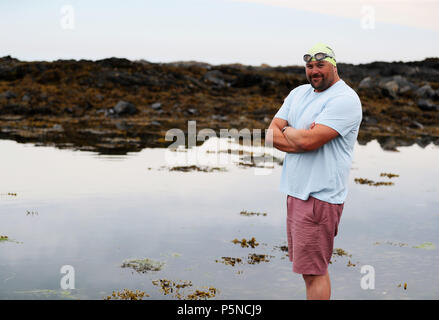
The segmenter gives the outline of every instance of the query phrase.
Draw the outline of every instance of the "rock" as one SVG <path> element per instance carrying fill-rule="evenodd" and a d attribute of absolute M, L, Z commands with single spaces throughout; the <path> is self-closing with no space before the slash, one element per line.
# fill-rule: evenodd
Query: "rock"
<path fill-rule="evenodd" d="M 31 98 L 28 94 L 24 94 L 22 98 L 22 101 L 24 102 L 28 102 L 32 99 Z"/>
<path fill-rule="evenodd" d="M 154 110 L 158 110 L 162 108 L 162 106 L 160 102 L 155 102 L 157 103 L 153 103 L 151 106 L 152 109 Z"/>
<path fill-rule="evenodd" d="M 124 115 L 128 114 L 129 115 L 135 114 L 137 111 L 136 107 L 135 105 L 131 103 L 126 101 L 120 100 L 113 108 L 115 114 L 120 115 Z"/>
<path fill-rule="evenodd" d="M 410 125 L 410 128 L 413 128 L 422 129 L 420 130 L 424 129 L 424 126 L 420 123 L 415 120 L 413 120 Z"/>
<path fill-rule="evenodd" d="M 14 92 L 7 90 L 9 91 L 6 91 L 1 94 L 0 95 L 2 97 L 7 99 L 16 98 L 16 94 Z"/>
<path fill-rule="evenodd" d="M 100 94 L 96 94 L 95 97 L 97 101 L 103 101 L 104 97 L 104 95 Z"/>
<path fill-rule="evenodd" d="M 133 125 L 126 123 L 128 122 L 123 121 L 121 122 L 116 122 L 115 125 L 117 129 L 124 131 L 126 131 L 130 130 L 133 126 Z"/>
<path fill-rule="evenodd" d="M 432 89 L 430 85 L 429 86 L 428 84 L 421 87 L 417 90 L 416 89 L 416 94 L 418 97 L 425 98 L 431 98 L 435 96 L 436 94 L 436 92 Z"/>
<path fill-rule="evenodd" d="M 435 104 L 430 100 L 426 99 L 419 99 L 417 102 L 418 107 L 422 110 L 425 111 L 435 111 L 439 110 L 439 106 Z"/>
<path fill-rule="evenodd" d="M 360 82 L 358 87 L 364 89 L 370 89 L 373 85 L 372 79 L 371 77 L 367 77 L 365 78 Z"/>
<path fill-rule="evenodd" d="M 198 114 L 198 110 L 195 108 L 190 108 L 185 111 L 188 115 L 193 115 Z"/>
<path fill-rule="evenodd" d="M 214 114 L 211 116 L 212 120 L 221 121 L 225 121 L 229 118 L 227 116 L 217 115 L 218 114 Z"/>
<path fill-rule="evenodd" d="M 385 137 L 378 139 L 378 141 L 383 149 L 387 151 L 398 151 L 396 148 L 397 144 L 395 138 L 391 136 L 386 136 L 388 137 Z"/>
<path fill-rule="evenodd" d="M 54 131 L 58 131 L 60 132 L 64 131 L 64 129 L 62 125 L 58 124 L 54 124 L 52 128 Z"/>
<path fill-rule="evenodd" d="M 225 87 L 226 85 L 226 84 L 223 78 L 223 74 L 221 71 L 217 70 L 213 70 L 205 73 L 205 74 L 203 77 L 203 79 L 216 85 L 221 87 Z"/>
<path fill-rule="evenodd" d="M 394 80 L 388 81 L 382 80 L 379 85 L 381 89 L 382 89 L 384 94 L 394 99 L 396 99 L 398 94 L 399 88 L 399 87 L 398 83 Z"/>
<path fill-rule="evenodd" d="M 378 121 L 375 117 L 371 116 L 363 116 L 362 123 L 362 124 L 373 125 L 377 124 L 378 122 Z"/>
<path fill-rule="evenodd" d="M 400 75 L 396 75 L 394 76 L 393 77 L 393 81 L 395 81 L 398 85 L 398 93 L 401 94 L 405 93 L 412 90 L 416 90 L 418 87 L 413 83 L 409 81 L 404 77 Z"/>

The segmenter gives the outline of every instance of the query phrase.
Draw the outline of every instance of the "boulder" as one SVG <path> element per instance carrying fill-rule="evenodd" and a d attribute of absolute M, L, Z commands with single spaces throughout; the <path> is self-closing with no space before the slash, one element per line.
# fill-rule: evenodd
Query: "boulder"
<path fill-rule="evenodd" d="M 6 91 L 0 94 L 0 97 L 6 98 L 7 99 L 16 98 L 16 94 L 13 92 L 9 90 L 7 91 Z"/>
<path fill-rule="evenodd" d="M 417 90 L 416 89 L 416 94 L 418 97 L 425 98 L 431 98 L 435 96 L 436 94 L 436 92 L 432 89 L 430 85 L 427 84 L 421 87 Z"/>
<path fill-rule="evenodd" d="M 160 102 L 155 102 L 157 103 L 153 103 L 151 106 L 152 109 L 155 110 L 159 110 L 163 107 L 162 106 Z"/>
<path fill-rule="evenodd" d="M 217 70 L 213 70 L 205 73 L 203 77 L 204 80 L 212 83 L 220 87 L 224 87 L 226 86 L 226 82 L 224 81 L 223 74 L 221 71 Z"/>
<path fill-rule="evenodd" d="M 385 95 L 390 97 L 394 99 L 396 99 L 398 96 L 399 87 L 398 83 L 394 80 L 387 81 L 383 80 L 381 82 L 380 80 L 379 86 L 382 90 Z"/>
<path fill-rule="evenodd" d="M 363 78 L 359 84 L 359 88 L 364 89 L 369 89 L 373 86 L 373 82 L 371 77 L 365 77 L 367 78 Z"/>
<path fill-rule="evenodd" d="M 126 101 L 120 100 L 113 108 L 115 114 L 118 115 L 131 115 L 136 113 L 137 111 L 136 107 L 135 105 L 131 103 Z"/>
<path fill-rule="evenodd" d="M 439 106 L 435 104 L 430 100 L 426 99 L 419 99 L 417 102 L 418 107 L 422 110 L 425 111 L 435 111 L 439 110 Z"/>

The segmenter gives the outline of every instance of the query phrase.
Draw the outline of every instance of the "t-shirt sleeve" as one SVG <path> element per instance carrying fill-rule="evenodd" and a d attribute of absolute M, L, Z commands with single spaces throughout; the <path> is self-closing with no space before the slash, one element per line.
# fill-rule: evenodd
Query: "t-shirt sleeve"
<path fill-rule="evenodd" d="M 344 136 L 352 130 L 360 125 L 362 117 L 362 113 L 361 102 L 353 96 L 345 95 L 340 95 L 329 100 L 324 107 L 322 112 L 316 117 L 315 123 L 323 124 L 337 131 L 342 136 Z"/>
<path fill-rule="evenodd" d="M 276 118 L 280 118 L 285 120 L 288 121 L 288 116 L 290 109 L 291 105 L 290 101 L 292 97 L 294 91 L 293 89 L 285 99 L 281 107 L 275 115 L 274 117 Z"/>

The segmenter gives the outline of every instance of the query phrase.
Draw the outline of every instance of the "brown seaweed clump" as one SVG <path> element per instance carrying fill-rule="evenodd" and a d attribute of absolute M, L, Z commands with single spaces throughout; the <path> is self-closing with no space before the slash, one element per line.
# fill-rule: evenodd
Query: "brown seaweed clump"
<path fill-rule="evenodd" d="M 242 263 L 242 259 L 241 258 L 225 257 L 221 257 L 222 260 L 215 260 L 215 262 L 224 263 L 222 264 L 228 265 L 235 266 L 235 264 L 239 264 Z"/>
<path fill-rule="evenodd" d="M 215 287 L 209 287 L 207 291 L 199 290 L 198 289 L 191 293 L 185 296 L 179 291 L 182 289 L 193 286 L 192 281 L 183 281 L 177 282 L 166 279 L 160 279 L 152 281 L 153 284 L 161 287 L 161 290 L 164 295 L 174 294 L 172 296 L 178 299 L 194 300 L 205 299 L 215 297 L 218 291 Z"/>
<path fill-rule="evenodd" d="M 388 173 L 381 173 L 380 176 L 382 177 L 386 177 L 390 178 L 399 177 L 399 176 L 398 174 Z"/>
<path fill-rule="evenodd" d="M 212 298 L 216 296 L 217 290 L 217 289 L 213 287 L 209 287 L 206 291 L 201 290 L 197 290 L 193 293 L 188 295 L 187 298 L 189 300 L 196 300 Z"/>
<path fill-rule="evenodd" d="M 250 264 L 254 264 L 262 262 L 267 262 L 271 261 L 267 258 L 274 257 L 264 254 L 257 254 L 253 253 L 248 255 L 248 261 L 246 261 Z"/>
<path fill-rule="evenodd" d="M 251 212 L 246 211 L 242 211 L 241 210 L 240 215 L 247 216 L 256 216 L 254 215 L 258 216 L 260 215 L 264 216 L 267 216 L 267 213 Z"/>
<path fill-rule="evenodd" d="M 340 248 L 335 248 L 333 251 L 333 256 L 343 256 L 352 257 L 352 255 L 348 254 L 346 251 Z"/>
<path fill-rule="evenodd" d="M 251 246 L 251 248 L 254 248 L 259 245 L 259 242 L 258 244 L 253 236 L 250 240 L 246 240 L 244 237 L 241 241 L 235 238 L 235 239 L 231 241 L 235 244 L 240 243 L 242 248 Z"/>
<path fill-rule="evenodd" d="M 204 167 L 193 165 L 189 165 L 191 166 L 178 166 L 172 167 L 168 170 L 171 171 L 189 172 L 193 171 L 202 172 L 214 172 L 216 171 L 221 172 L 228 171 L 224 168 L 218 167 Z"/>
<path fill-rule="evenodd" d="M 124 291 L 113 291 L 112 295 L 105 297 L 104 300 L 141 300 L 145 297 L 149 297 L 150 296 L 143 291 L 138 290 L 134 291 L 127 289 L 122 290 Z"/>
<path fill-rule="evenodd" d="M 356 178 L 354 179 L 355 183 L 362 184 L 366 184 L 372 186 L 390 186 L 395 184 L 392 182 L 384 182 L 380 181 L 376 182 L 375 181 L 363 178 Z"/>
<path fill-rule="evenodd" d="M 404 283 L 404 287 L 403 285 L 404 290 L 407 290 L 407 283 Z M 399 284 L 398 287 L 401 287 L 402 285 L 403 284 Z"/>
<path fill-rule="evenodd" d="M 180 289 L 182 289 L 193 285 L 191 281 L 181 281 L 177 282 L 166 279 L 161 279 L 157 280 L 153 280 L 152 283 L 157 286 L 160 286 L 161 290 L 161 292 L 165 295 L 174 294 L 174 297 L 179 299 L 183 299 L 184 298 L 182 294 L 180 293 Z"/>

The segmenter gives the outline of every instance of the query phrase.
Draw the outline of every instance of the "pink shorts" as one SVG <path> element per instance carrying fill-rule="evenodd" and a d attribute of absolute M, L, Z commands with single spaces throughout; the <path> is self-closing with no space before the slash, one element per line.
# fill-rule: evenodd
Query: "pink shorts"
<path fill-rule="evenodd" d="M 315 198 L 310 196 L 306 201 L 290 196 L 287 196 L 287 226 L 288 252 L 289 258 L 293 263 L 293 272 L 301 274 L 314 275 L 322 275 L 326 273 L 332 255 L 334 238 L 337 234 L 339 221 L 341 217 L 344 204 L 332 204 Z"/>

